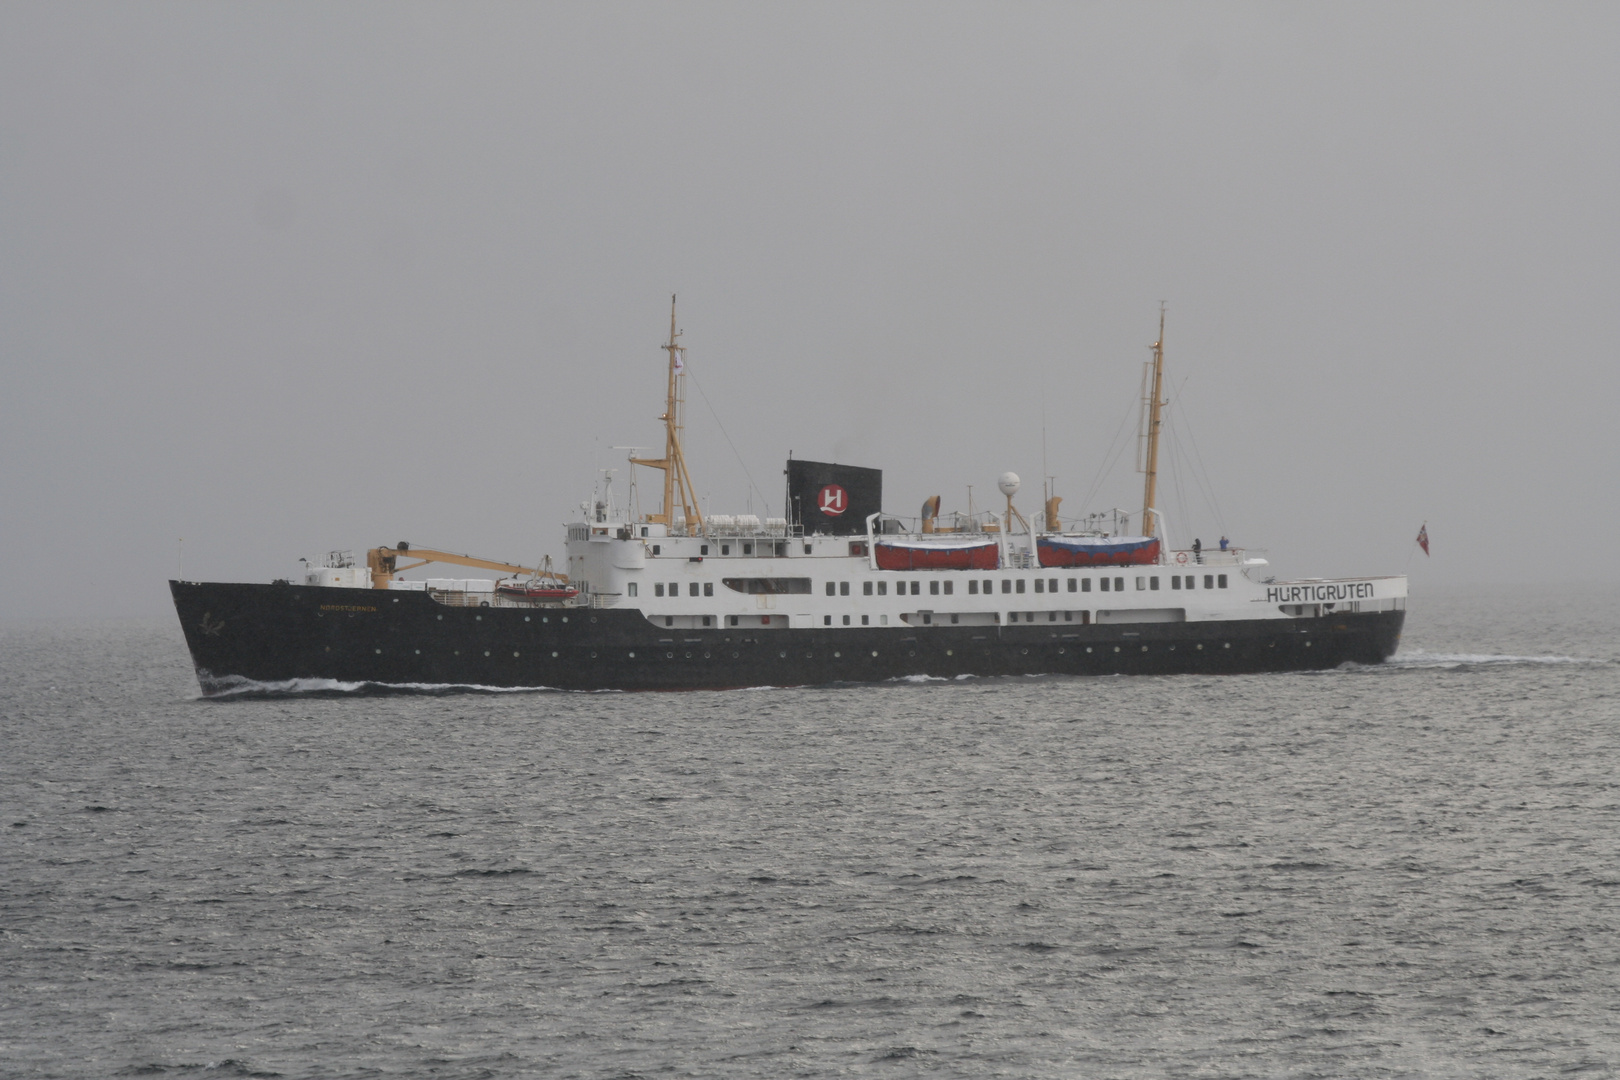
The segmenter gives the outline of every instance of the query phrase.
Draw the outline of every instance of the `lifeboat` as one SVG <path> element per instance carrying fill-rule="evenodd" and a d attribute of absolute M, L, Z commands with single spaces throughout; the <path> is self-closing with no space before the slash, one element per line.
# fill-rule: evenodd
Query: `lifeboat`
<path fill-rule="evenodd" d="M 999 566 L 998 548 L 995 539 L 973 538 L 939 538 L 896 540 L 880 540 L 875 543 L 875 560 L 879 570 L 994 570 Z"/>
<path fill-rule="evenodd" d="M 1155 537 L 1051 536 L 1042 536 L 1037 541 L 1039 565 L 1043 567 L 1065 567 L 1156 564 L 1160 559 L 1161 541 Z"/>
<path fill-rule="evenodd" d="M 502 582 L 497 584 L 496 591 L 499 595 L 520 599 L 544 601 L 560 601 L 572 599 L 578 595 L 579 590 L 565 583 L 554 579 L 538 578 L 516 582 Z"/>

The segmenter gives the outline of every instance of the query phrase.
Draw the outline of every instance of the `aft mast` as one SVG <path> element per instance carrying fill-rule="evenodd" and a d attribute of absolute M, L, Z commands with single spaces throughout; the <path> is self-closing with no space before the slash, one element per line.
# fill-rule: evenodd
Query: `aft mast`
<path fill-rule="evenodd" d="M 1156 485 L 1158 466 L 1159 439 L 1162 422 L 1162 386 L 1164 354 L 1163 349 L 1165 313 L 1162 303 L 1158 340 L 1152 345 L 1153 355 L 1151 377 L 1149 381 L 1149 395 L 1145 403 L 1147 410 L 1144 504 L 1141 532 L 1143 536 L 1152 537 L 1156 535 L 1160 516 L 1156 506 Z"/>
<path fill-rule="evenodd" d="M 673 510 L 678 495 L 688 531 L 702 532 L 703 522 L 680 442 L 682 426 L 681 418 L 684 402 L 684 347 L 677 343 L 681 335 L 676 322 L 676 297 L 672 294 L 670 336 L 667 344 L 661 347 L 669 352 L 666 412 L 660 418 L 666 424 L 666 447 L 663 459 L 630 458 L 631 464 L 660 469 L 664 472 L 663 498 L 660 513 L 647 516 L 646 520 L 673 527 Z"/>

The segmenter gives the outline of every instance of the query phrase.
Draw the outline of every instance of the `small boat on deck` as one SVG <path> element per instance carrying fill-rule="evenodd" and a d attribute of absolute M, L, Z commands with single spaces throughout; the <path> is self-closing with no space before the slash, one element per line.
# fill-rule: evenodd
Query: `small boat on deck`
<path fill-rule="evenodd" d="M 1043 567 L 1069 567 L 1123 565 L 1150 565 L 1160 562 L 1161 542 L 1157 537 L 1121 537 L 1045 535 L 1037 539 L 1038 564 Z"/>
<path fill-rule="evenodd" d="M 500 595 L 512 598 L 539 601 L 559 602 L 570 600 L 579 595 L 579 590 L 566 583 L 555 579 L 538 578 L 522 581 L 503 581 L 497 584 L 495 592 Z"/>
<path fill-rule="evenodd" d="M 999 566 L 998 543 L 994 538 L 975 537 L 916 537 L 903 540 L 879 540 L 873 545 L 877 569 L 891 571 L 934 570 L 995 570 Z"/>

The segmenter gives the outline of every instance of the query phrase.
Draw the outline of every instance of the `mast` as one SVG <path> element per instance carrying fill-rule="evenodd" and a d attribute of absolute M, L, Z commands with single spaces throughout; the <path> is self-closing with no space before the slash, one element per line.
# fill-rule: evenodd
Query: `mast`
<path fill-rule="evenodd" d="M 660 469 L 664 472 L 664 489 L 660 513 L 648 516 L 646 520 L 673 526 L 673 512 L 678 494 L 688 530 L 695 533 L 702 531 L 703 523 L 680 442 L 682 407 L 684 403 L 684 349 L 677 340 L 681 335 L 676 323 L 676 297 L 672 293 L 670 335 L 668 343 L 661 347 L 669 352 L 666 411 L 660 418 L 666 425 L 666 447 L 663 459 L 630 458 L 631 464 Z"/>
<path fill-rule="evenodd" d="M 1156 505 L 1156 485 L 1158 466 L 1159 439 L 1162 421 L 1162 392 L 1165 309 L 1162 302 L 1158 340 L 1152 345 L 1153 357 L 1147 411 L 1144 505 L 1141 534 L 1150 537 L 1155 536 L 1159 517 Z"/>

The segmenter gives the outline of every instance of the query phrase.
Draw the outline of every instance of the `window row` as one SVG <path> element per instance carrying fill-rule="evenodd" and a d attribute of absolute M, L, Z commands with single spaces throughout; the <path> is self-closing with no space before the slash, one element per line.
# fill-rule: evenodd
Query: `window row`
<path fill-rule="evenodd" d="M 1066 592 L 1093 592 L 1093 579 L 1099 592 L 1124 592 L 1127 588 L 1125 576 L 1089 578 L 1066 578 Z M 778 587 L 774 588 L 750 587 L 757 583 L 775 583 L 778 579 L 749 579 L 739 585 L 728 579 L 727 584 L 738 591 L 755 592 L 793 592 L 808 591 L 808 579 L 780 579 L 791 584 L 803 581 L 804 588 Z M 967 583 L 968 595 L 989 595 L 996 592 L 994 579 L 970 579 Z M 1195 590 L 1199 588 L 1198 575 L 1170 575 L 1171 590 Z M 895 595 L 922 596 L 921 581 L 898 580 L 893 582 Z M 1161 578 L 1155 574 L 1134 576 L 1134 586 L 1136 591 L 1159 591 Z M 999 586 L 1001 594 L 1025 594 L 1027 586 L 1026 579 L 1002 579 Z M 1228 589 L 1228 574 L 1203 574 L 1202 589 Z M 954 580 L 933 580 L 928 581 L 930 595 L 954 595 Z M 680 597 L 682 589 L 679 582 L 663 583 L 654 583 L 654 596 Z M 1059 593 L 1059 578 L 1037 579 L 1033 581 L 1033 593 Z M 890 581 L 863 582 L 862 595 L 888 596 Z M 688 582 L 687 595 L 691 597 L 713 597 L 713 583 Z M 851 583 L 829 581 L 825 582 L 825 595 L 830 596 L 851 596 Z M 638 596 L 638 584 L 632 582 L 627 587 L 628 597 Z"/>

